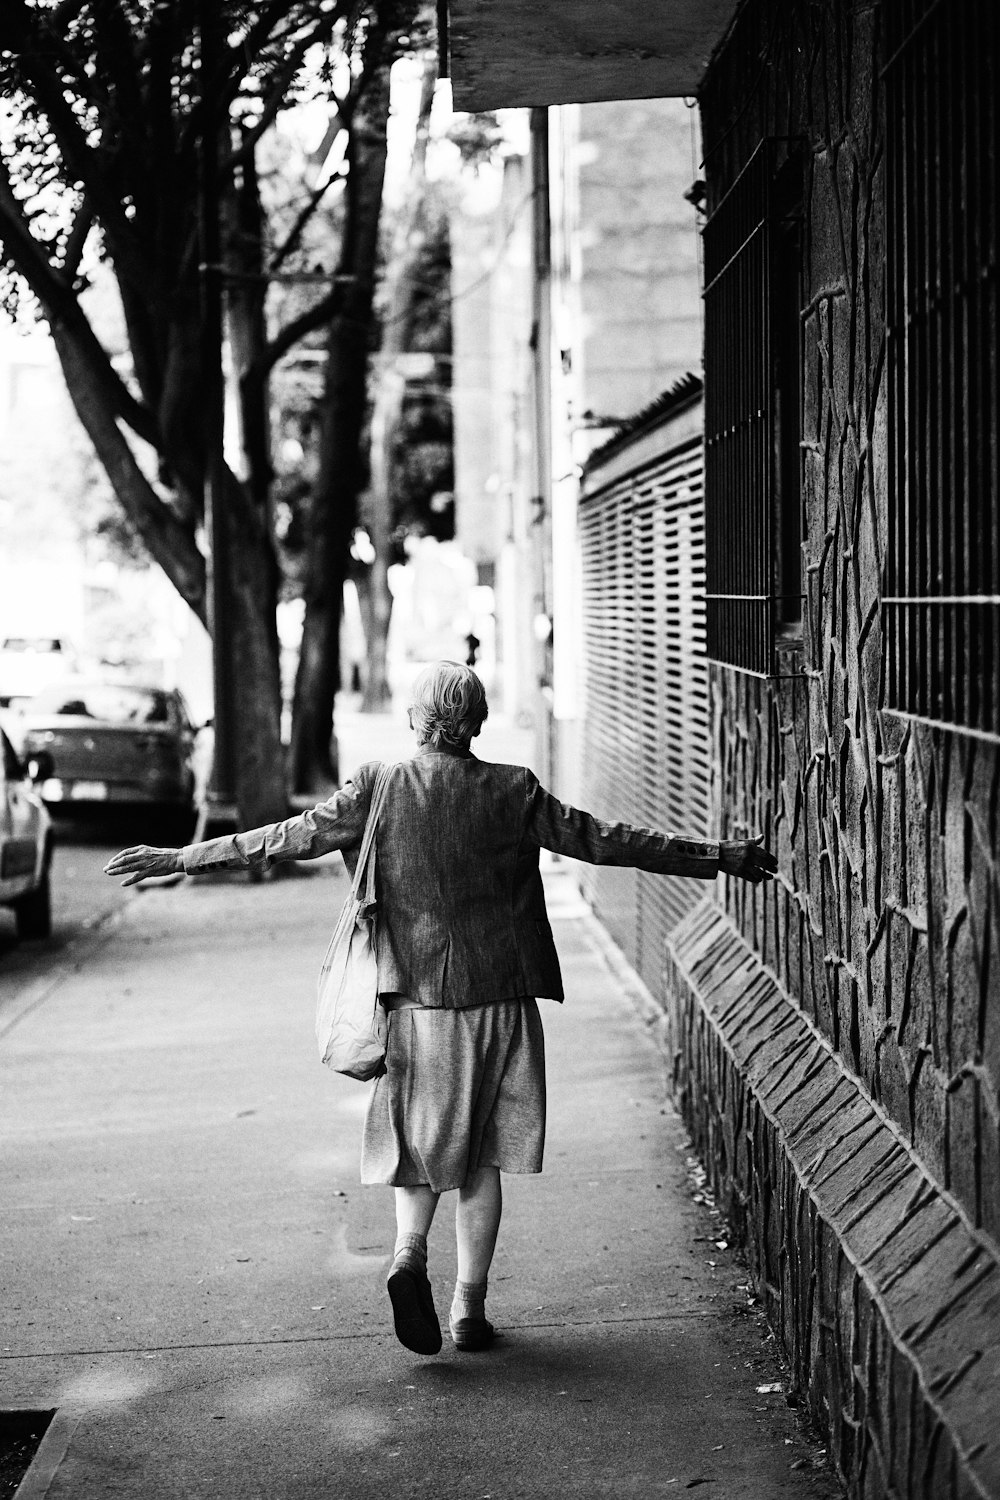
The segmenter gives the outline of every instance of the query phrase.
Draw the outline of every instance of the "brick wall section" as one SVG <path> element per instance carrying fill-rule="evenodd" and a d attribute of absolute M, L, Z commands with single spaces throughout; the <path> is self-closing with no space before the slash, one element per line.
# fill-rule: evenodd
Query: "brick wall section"
<path fill-rule="evenodd" d="M 714 801 L 724 832 L 745 827 L 765 831 L 780 855 L 781 880 L 766 893 L 730 892 L 728 909 L 742 932 L 975 1222 L 1000 1242 L 1000 755 L 995 743 L 917 723 L 885 711 L 879 603 L 888 530 L 884 296 L 883 4 L 749 0 L 708 75 L 702 98 L 708 185 L 715 202 L 764 135 L 802 138 L 806 145 L 802 310 L 803 362 L 804 644 L 782 664 L 792 679 L 765 682 L 724 668 L 712 669 Z"/>
<path fill-rule="evenodd" d="M 666 1043 L 675 1065 L 675 1089 L 718 1192 L 746 1237 L 752 1273 L 790 1356 L 794 1382 L 830 1435 L 831 1456 L 855 1496 L 930 1496 L 937 1500 L 1000 1495 L 1000 1433 L 996 1420 L 996 1392 L 1000 1375 L 1000 1272 L 989 1241 L 934 1183 L 924 1165 L 818 1029 L 790 999 L 715 903 L 706 901 L 676 930 L 668 947 L 669 1006 Z"/>
<path fill-rule="evenodd" d="M 906 719 L 885 709 L 880 614 L 888 524 L 883 107 L 880 82 L 885 6 L 836 0 L 747 0 L 707 76 L 701 99 L 710 209 L 765 135 L 805 141 L 802 337 L 804 636 L 767 681 L 718 665 L 710 666 L 712 799 L 720 835 L 762 831 L 779 856 L 779 879 L 757 890 L 732 882 L 675 930 L 668 950 L 666 1043 L 680 1103 L 719 1191 L 747 1239 L 751 1267 L 805 1399 L 830 1434 L 831 1455 L 854 1496 L 1000 1496 L 1000 748 L 987 740 Z"/>
<path fill-rule="evenodd" d="M 724 825 L 742 823 L 765 830 L 780 859 L 781 877 L 767 890 L 730 889 L 727 905 L 739 928 L 927 1163 L 937 1181 L 956 1195 L 973 1221 L 1000 1239 L 1000 955 L 997 938 L 997 811 L 1000 758 L 988 742 L 879 716 L 875 702 L 870 733 L 859 728 L 857 675 L 844 667 L 775 685 L 715 668 L 712 675 L 717 778 Z"/>

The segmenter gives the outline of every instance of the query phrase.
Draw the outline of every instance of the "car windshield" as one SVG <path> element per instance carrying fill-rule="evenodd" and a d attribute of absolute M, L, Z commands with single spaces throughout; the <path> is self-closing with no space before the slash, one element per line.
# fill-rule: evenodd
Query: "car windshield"
<path fill-rule="evenodd" d="M 169 694 L 161 691 L 114 684 L 64 684 L 38 694 L 31 704 L 31 715 L 88 717 L 102 723 L 125 725 L 166 724 L 171 721 Z"/>
<path fill-rule="evenodd" d="M 62 650 L 61 640 L 53 638 L 30 638 L 10 637 L 4 639 L 0 648 L 4 651 L 14 653 L 56 653 Z"/>

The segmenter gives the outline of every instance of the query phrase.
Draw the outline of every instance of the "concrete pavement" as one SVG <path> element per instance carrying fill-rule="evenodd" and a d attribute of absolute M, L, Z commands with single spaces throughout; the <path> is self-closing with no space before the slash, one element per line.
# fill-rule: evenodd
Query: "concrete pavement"
<path fill-rule="evenodd" d="M 633 983 L 586 914 L 565 866 L 545 875 L 569 1000 L 544 1003 L 551 1113 L 544 1175 L 505 1181 L 506 1207 L 488 1306 L 504 1337 L 488 1354 L 418 1358 L 395 1344 L 383 1282 L 394 1228 L 390 1190 L 358 1187 L 357 1163 L 366 1088 L 320 1068 L 311 1031 L 315 973 L 346 885 L 338 856 L 280 879 L 197 881 L 140 889 L 112 922 L 111 936 L 8 1032 L 0 1046 L 3 1323 L 0 1333 L 0 1406 L 56 1407 L 57 1415 L 21 1490 L 22 1500 L 173 1497 L 482 1500 L 673 1495 L 690 1488 L 730 1500 L 769 1500 L 839 1493 L 778 1389 L 782 1374 L 743 1289 L 745 1277 L 704 1204 L 697 1202 L 682 1126 L 664 1105 L 661 1061 L 626 995 Z M 448 1197 L 431 1232 L 430 1269 L 440 1313 L 446 1313 L 455 1268 Z M 358 723 L 344 766 L 393 751 L 394 725 Z M 488 758 L 527 758 L 525 739 L 500 727 L 481 743 Z"/>

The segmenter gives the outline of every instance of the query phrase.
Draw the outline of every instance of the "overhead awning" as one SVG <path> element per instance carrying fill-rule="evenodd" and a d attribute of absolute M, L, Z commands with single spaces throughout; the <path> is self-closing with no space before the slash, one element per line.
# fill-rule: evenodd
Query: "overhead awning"
<path fill-rule="evenodd" d="M 618 99 L 695 95 L 712 52 L 734 16 L 737 0 L 530 0 L 439 0 L 439 18 L 443 59 L 452 74 L 454 108 L 467 111 Z"/>

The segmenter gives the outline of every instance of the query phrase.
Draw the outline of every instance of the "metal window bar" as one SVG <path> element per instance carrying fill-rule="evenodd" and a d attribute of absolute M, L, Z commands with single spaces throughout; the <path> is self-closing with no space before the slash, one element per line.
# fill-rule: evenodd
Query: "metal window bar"
<path fill-rule="evenodd" d="M 779 455 L 776 451 L 780 415 L 775 384 L 776 291 L 787 296 L 787 288 L 774 286 L 779 270 L 777 222 L 782 209 L 776 189 L 779 160 L 788 154 L 788 142 L 766 139 L 757 148 L 706 224 L 704 232 L 706 389 L 705 393 L 706 591 L 708 656 L 746 671 L 769 676 L 774 670 L 775 618 L 799 613 L 777 595 L 793 593 L 798 581 L 789 577 L 794 560 L 781 534 Z M 782 442 L 792 441 L 798 455 L 798 431 L 782 436 Z M 797 485 L 793 513 L 798 516 Z"/>
<path fill-rule="evenodd" d="M 996 189 L 998 122 L 993 74 L 996 66 L 997 17 L 994 8 L 968 0 L 894 0 L 886 9 L 888 62 L 882 71 L 886 109 L 886 293 L 889 423 L 889 552 L 882 605 L 887 707 L 916 718 L 1000 739 L 1000 525 L 997 490 L 997 306 Z"/>

